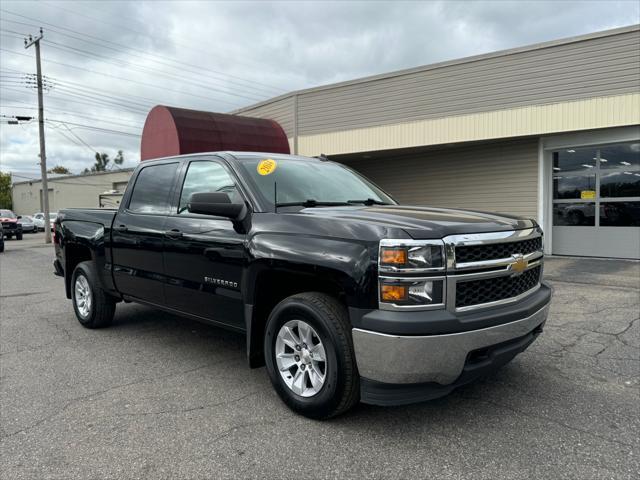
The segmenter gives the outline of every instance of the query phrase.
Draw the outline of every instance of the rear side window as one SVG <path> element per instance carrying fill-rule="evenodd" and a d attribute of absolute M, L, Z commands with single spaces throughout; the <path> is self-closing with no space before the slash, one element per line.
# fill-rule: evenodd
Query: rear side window
<path fill-rule="evenodd" d="M 139 213 L 168 214 L 169 208 L 171 188 L 175 179 L 178 167 L 178 163 L 172 163 L 168 164 L 154 165 L 143 168 L 138 175 L 133 190 L 128 209 L 132 212 Z"/>

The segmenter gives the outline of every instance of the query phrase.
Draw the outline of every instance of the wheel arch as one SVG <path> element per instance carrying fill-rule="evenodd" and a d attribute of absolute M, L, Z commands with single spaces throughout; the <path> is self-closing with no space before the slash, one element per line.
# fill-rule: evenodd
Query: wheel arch
<path fill-rule="evenodd" d="M 251 267 L 244 283 L 249 286 L 245 292 L 245 320 L 247 335 L 247 356 L 250 367 L 256 368 L 264 365 L 263 341 L 267 319 L 273 308 L 280 302 L 291 295 L 307 292 L 320 292 L 328 294 L 336 298 L 346 306 L 352 306 L 362 301 L 363 291 L 367 289 L 362 284 L 363 278 L 355 278 L 346 272 L 337 269 L 312 265 L 288 264 L 281 264 L 277 267 L 272 266 L 267 261 Z"/>

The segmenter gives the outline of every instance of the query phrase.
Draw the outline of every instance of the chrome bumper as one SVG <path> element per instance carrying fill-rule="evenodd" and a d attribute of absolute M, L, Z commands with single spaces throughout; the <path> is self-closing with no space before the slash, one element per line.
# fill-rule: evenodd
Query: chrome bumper
<path fill-rule="evenodd" d="M 422 336 L 404 336 L 392 335 L 354 328 L 352 332 L 357 364 L 361 376 L 370 380 L 393 384 L 410 384 L 430 382 L 446 385 L 453 383 L 461 374 L 469 353 L 473 351 L 502 343 L 527 335 L 547 319 L 549 305 L 546 305 L 531 316 L 505 324 L 466 332 L 440 335 Z"/>

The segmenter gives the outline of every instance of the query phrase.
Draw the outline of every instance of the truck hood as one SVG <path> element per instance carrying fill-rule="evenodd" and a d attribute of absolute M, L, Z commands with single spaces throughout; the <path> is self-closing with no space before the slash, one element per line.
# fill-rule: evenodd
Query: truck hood
<path fill-rule="evenodd" d="M 494 232 L 530 228 L 537 224 L 532 220 L 508 215 L 465 210 L 408 206 L 390 205 L 388 206 L 364 206 L 320 208 L 307 208 L 300 211 L 301 214 L 318 216 L 351 222 L 360 222 L 378 225 L 389 228 L 397 228 L 405 230 L 414 239 L 440 238 L 454 234 Z"/>
<path fill-rule="evenodd" d="M 14 218 L 2 217 L 1 219 L 0 217 L 0 222 L 7 223 L 17 223 L 18 220 Z"/>

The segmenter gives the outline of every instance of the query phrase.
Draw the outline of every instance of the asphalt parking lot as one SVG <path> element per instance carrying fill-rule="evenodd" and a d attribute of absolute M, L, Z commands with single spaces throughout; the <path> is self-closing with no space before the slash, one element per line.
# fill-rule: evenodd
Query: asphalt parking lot
<path fill-rule="evenodd" d="M 1 444 L 0 475 L 2 479 L 247 478 L 487 478 L 538 478 L 615 479 L 638 478 L 640 470 L 640 262 L 550 258 L 545 273 L 556 292 L 545 332 L 533 346 L 496 374 L 437 401 L 405 407 L 384 408 L 361 405 L 347 415 L 325 422 L 312 421 L 291 413 L 273 392 L 264 369 L 249 370 L 245 362 L 243 337 L 225 331 L 136 305 L 119 305 L 113 327 L 92 332 L 79 326 L 59 278 L 52 276 L 52 247 L 41 244 L 43 233 L 7 242 L 5 253 L 0 254 L 0 368 Z"/>

